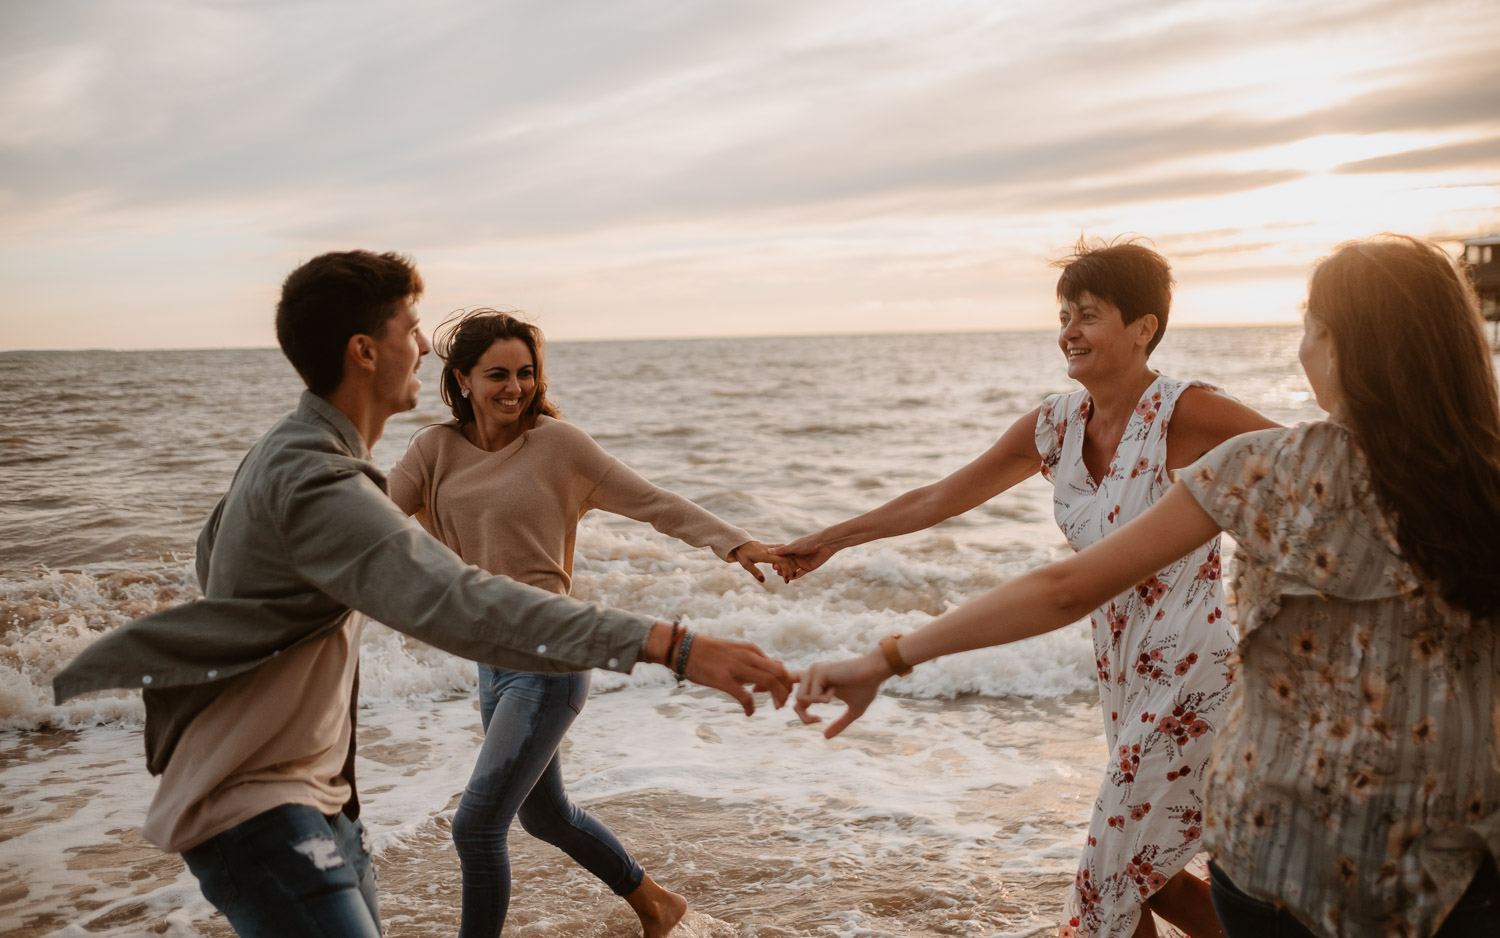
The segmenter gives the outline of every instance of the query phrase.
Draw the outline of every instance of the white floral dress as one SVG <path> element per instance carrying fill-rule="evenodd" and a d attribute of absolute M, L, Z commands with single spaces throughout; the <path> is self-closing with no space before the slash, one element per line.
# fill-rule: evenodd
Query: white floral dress
<path fill-rule="evenodd" d="M 1228 664 L 1236 642 L 1221 583 L 1220 540 L 1216 539 L 1097 609 L 1091 615 L 1101 707 L 1110 759 L 1098 794 L 1083 855 L 1059 934 L 1066 936 L 1131 936 L 1146 901 L 1202 849 L 1203 781 L 1232 678 Z M 1041 407 L 1035 434 L 1044 476 L 1054 484 L 1055 517 L 1071 546 L 1081 550 L 1145 512 L 1172 484 L 1166 463 L 1168 426 L 1179 395 L 1192 383 L 1159 376 L 1140 398 L 1103 480 L 1092 480 L 1081 455 L 1092 402 L 1086 390 L 1047 398 Z"/>

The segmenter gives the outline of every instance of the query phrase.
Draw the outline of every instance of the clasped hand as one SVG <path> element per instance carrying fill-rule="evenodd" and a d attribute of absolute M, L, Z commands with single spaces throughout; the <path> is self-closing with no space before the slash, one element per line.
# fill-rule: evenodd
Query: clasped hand
<path fill-rule="evenodd" d="M 781 662 L 766 657 L 759 648 L 747 643 L 708 641 L 700 653 L 704 660 L 699 667 L 690 667 L 688 677 L 695 682 L 722 690 L 739 701 L 747 714 L 754 713 L 753 697 L 745 688 L 747 683 L 754 692 L 769 692 L 778 710 L 790 696 L 795 684 L 794 712 L 804 724 L 822 723 L 824 718 L 810 711 L 811 705 L 843 702 L 847 709 L 824 729 L 825 738 L 834 738 L 864 713 L 878 694 L 880 686 L 893 673 L 882 655 L 877 652 L 838 661 L 813 663 L 805 672 L 787 670 Z M 786 583 L 815 570 L 837 552 L 816 533 L 778 546 L 753 540 L 737 547 L 730 556 L 761 582 L 765 581 L 756 564 L 771 564 Z"/>

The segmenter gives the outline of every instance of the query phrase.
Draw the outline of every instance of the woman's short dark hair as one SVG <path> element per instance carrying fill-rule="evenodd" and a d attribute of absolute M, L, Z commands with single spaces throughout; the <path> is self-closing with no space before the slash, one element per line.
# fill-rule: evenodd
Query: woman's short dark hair
<path fill-rule="evenodd" d="M 548 383 L 545 364 L 545 342 L 541 329 L 510 312 L 484 307 L 454 312 L 436 331 L 434 346 L 444 365 L 440 393 L 460 425 L 475 421 L 473 403 L 462 395 L 457 373 L 468 374 L 496 341 L 515 339 L 522 341 L 532 353 L 536 393 L 521 418 L 522 428 L 531 429 L 540 413 L 557 419 L 561 412 L 547 397 Z"/>
<path fill-rule="evenodd" d="M 409 258 L 390 252 L 379 254 L 362 250 L 321 254 L 297 268 L 284 281 L 276 315 L 276 333 L 281 348 L 313 394 L 326 395 L 342 382 L 345 350 L 350 337 L 361 334 L 379 338 L 403 301 L 416 299 L 423 291 L 423 281 Z"/>
<path fill-rule="evenodd" d="M 1108 240 L 1080 238 L 1070 254 L 1053 262 L 1051 266 L 1062 269 L 1056 292 L 1058 298 L 1076 303 L 1085 292 L 1118 308 L 1126 325 L 1148 314 L 1157 317 L 1157 328 L 1146 349 L 1148 356 L 1161 341 L 1168 323 L 1174 281 L 1168 261 L 1159 253 L 1141 243 L 1144 239 L 1137 237 Z"/>

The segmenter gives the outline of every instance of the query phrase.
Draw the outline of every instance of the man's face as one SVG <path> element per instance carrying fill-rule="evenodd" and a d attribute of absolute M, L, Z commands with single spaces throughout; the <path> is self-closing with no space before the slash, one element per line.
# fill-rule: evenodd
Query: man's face
<path fill-rule="evenodd" d="M 383 334 L 375 340 L 377 349 L 375 391 L 378 398 L 387 405 L 390 413 L 404 412 L 415 407 L 421 383 L 416 374 L 423 356 L 431 351 L 431 345 L 419 327 L 419 319 L 409 300 L 403 300 L 395 314 L 387 321 Z"/>

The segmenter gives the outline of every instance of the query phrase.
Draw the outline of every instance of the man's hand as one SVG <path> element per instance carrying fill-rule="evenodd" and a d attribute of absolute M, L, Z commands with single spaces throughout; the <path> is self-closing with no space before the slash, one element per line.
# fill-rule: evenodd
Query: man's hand
<path fill-rule="evenodd" d="M 793 710 L 805 724 L 821 722 L 823 718 L 809 712 L 809 705 L 831 703 L 838 699 L 847 705 L 846 711 L 825 729 L 825 738 L 834 738 L 865 712 L 874 700 L 882 683 L 894 674 L 879 649 L 863 656 L 832 662 L 821 662 L 811 665 L 807 672 L 795 676 L 799 685 Z"/>
<path fill-rule="evenodd" d="M 756 706 L 751 691 L 770 693 L 776 708 L 782 707 L 789 698 L 794 680 L 782 662 L 767 656 L 753 643 L 720 639 L 694 632 L 687 660 L 686 678 L 694 683 L 722 691 L 740 702 L 747 716 L 753 714 Z M 685 631 L 672 625 L 659 622 L 654 624 L 648 636 L 641 659 L 649 663 L 660 664 L 674 670 L 675 661 L 668 657 L 679 655 Z M 674 646 L 671 639 L 676 633 L 679 642 Z"/>
<path fill-rule="evenodd" d="M 790 559 L 778 556 L 763 542 L 752 540 L 738 547 L 730 555 L 729 560 L 739 563 L 761 583 L 765 583 L 765 578 L 755 565 L 763 563 L 773 565 L 777 572 L 787 582 L 795 576 L 795 566 Z"/>
<path fill-rule="evenodd" d="M 769 692 L 777 709 L 783 706 L 790 695 L 794 681 L 782 662 L 768 657 L 752 643 L 719 639 L 695 632 L 686 669 L 686 678 L 696 684 L 720 690 L 739 701 L 747 716 L 754 713 L 756 703 L 751 693 L 745 689 L 746 685 L 759 692 Z"/>

